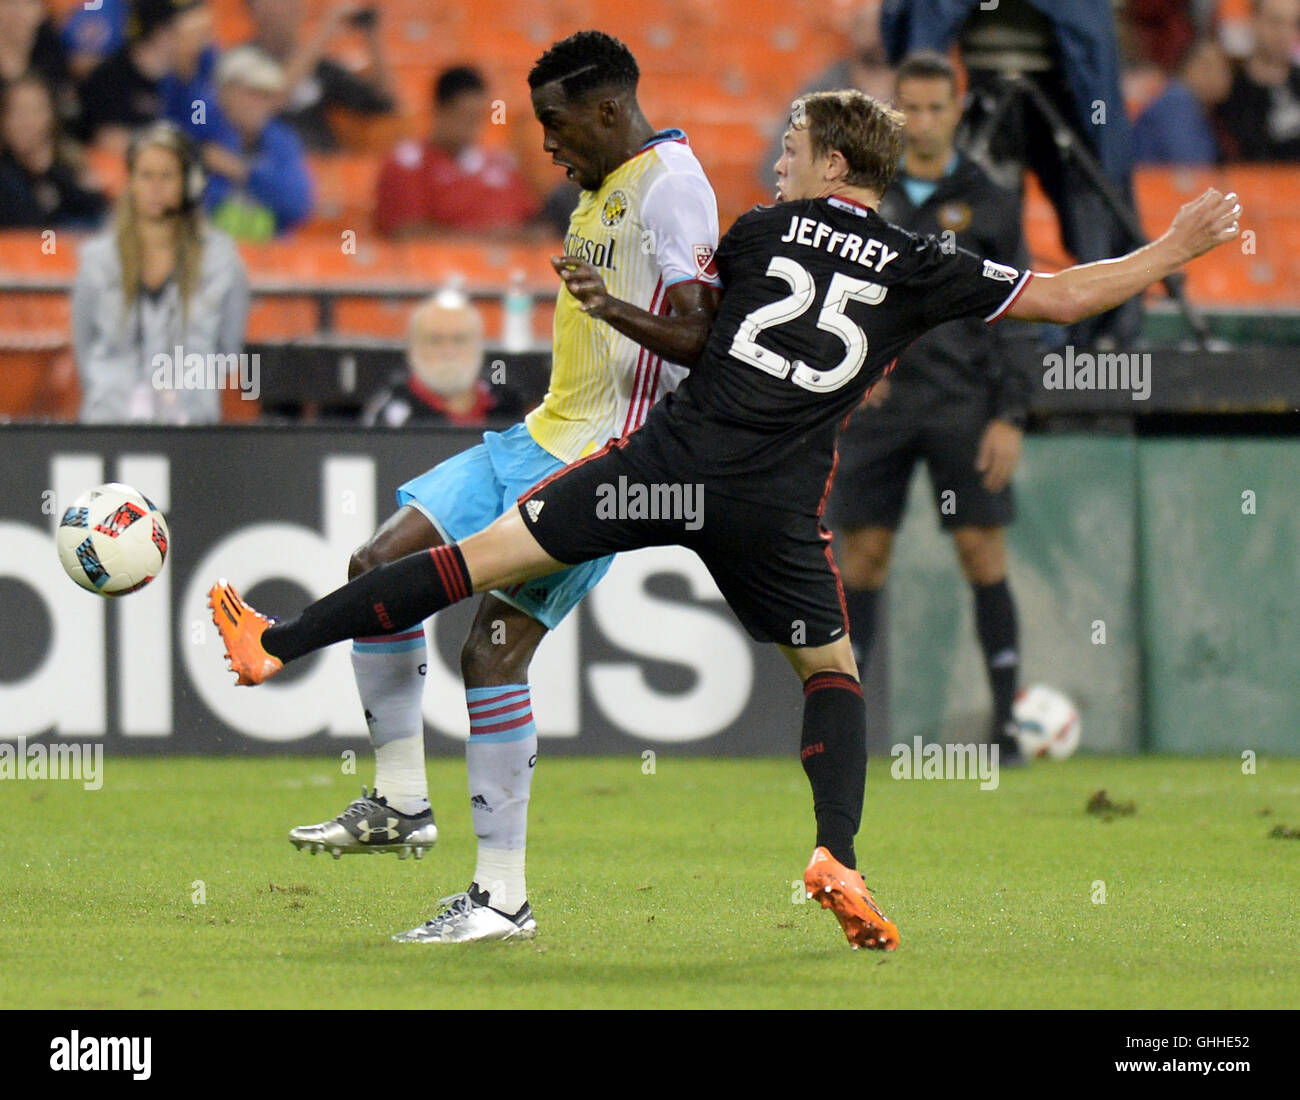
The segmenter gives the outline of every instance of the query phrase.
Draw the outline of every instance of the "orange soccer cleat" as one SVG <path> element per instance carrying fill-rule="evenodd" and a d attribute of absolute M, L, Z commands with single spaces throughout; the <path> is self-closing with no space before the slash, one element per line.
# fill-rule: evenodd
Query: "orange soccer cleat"
<path fill-rule="evenodd" d="M 265 651 L 261 644 L 262 633 L 275 621 L 246 605 L 232 585 L 222 578 L 210 589 L 208 604 L 212 612 L 212 617 L 223 641 L 230 668 L 238 674 L 237 683 L 241 685 L 255 685 L 263 682 L 283 669 L 283 662 Z"/>
<path fill-rule="evenodd" d="M 900 942 L 896 925 L 887 919 L 875 903 L 860 873 L 849 869 L 833 858 L 826 848 L 817 847 L 804 874 L 804 882 L 809 898 L 817 898 L 823 908 L 831 909 L 839 921 L 850 944 L 856 949 L 862 947 L 881 950 L 895 950 Z"/>

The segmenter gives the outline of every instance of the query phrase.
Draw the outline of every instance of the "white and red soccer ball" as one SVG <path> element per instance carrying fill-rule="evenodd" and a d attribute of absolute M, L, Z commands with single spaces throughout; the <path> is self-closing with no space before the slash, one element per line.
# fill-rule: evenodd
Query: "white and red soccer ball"
<path fill-rule="evenodd" d="M 1012 710 L 1021 752 L 1026 758 L 1049 756 L 1055 759 L 1063 759 L 1070 756 L 1079 746 L 1081 731 L 1080 715 L 1074 704 L 1065 695 L 1053 688 L 1039 684 L 1017 691 Z"/>
<path fill-rule="evenodd" d="M 143 494 L 125 484 L 111 483 L 87 491 L 65 511 L 57 531 L 56 544 L 61 564 L 70 577 L 81 587 L 103 596 L 121 596 L 139 590 L 162 571 L 170 538 L 163 514 Z"/>

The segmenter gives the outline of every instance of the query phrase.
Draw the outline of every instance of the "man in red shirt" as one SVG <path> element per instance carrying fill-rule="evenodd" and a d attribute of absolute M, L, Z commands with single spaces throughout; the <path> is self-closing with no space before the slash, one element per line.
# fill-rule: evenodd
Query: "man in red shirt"
<path fill-rule="evenodd" d="M 445 70 L 436 80 L 434 94 L 436 117 L 430 138 L 424 145 L 412 140 L 400 143 L 384 164 L 378 180 L 375 219 L 377 231 L 389 236 L 465 232 L 504 236 L 516 234 L 538 215 L 541 206 L 507 152 L 482 148 L 477 142 L 489 120 L 491 106 L 484 77 L 472 68 L 458 67 Z"/>

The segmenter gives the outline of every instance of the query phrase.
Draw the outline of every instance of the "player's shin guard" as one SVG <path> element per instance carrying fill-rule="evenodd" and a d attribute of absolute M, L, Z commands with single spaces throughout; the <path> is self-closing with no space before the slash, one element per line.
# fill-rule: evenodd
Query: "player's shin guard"
<path fill-rule="evenodd" d="M 973 585 L 976 627 L 985 659 L 987 674 L 993 698 L 993 730 L 995 735 L 1002 733 L 1012 717 L 1012 707 L 1019 677 L 1018 628 L 1015 603 L 1007 583 L 1004 579 L 988 586 Z"/>
<path fill-rule="evenodd" d="M 342 640 L 409 629 L 438 611 L 471 595 L 472 584 L 463 555 L 456 543 L 418 552 L 376 567 L 307 607 L 302 613 L 266 629 L 260 642 L 267 653 L 285 663 Z"/>
<path fill-rule="evenodd" d="M 466 697 L 471 725 L 466 757 L 472 819 L 479 846 L 475 880 L 481 890 L 488 894 L 491 907 L 513 916 L 527 900 L 524 866 L 528 804 L 537 751 L 537 736 L 531 706 L 530 690 L 527 684 L 467 688 Z"/>
<path fill-rule="evenodd" d="M 375 793 L 401 814 L 416 814 L 429 809 L 421 707 L 427 659 L 424 631 L 420 625 L 394 634 L 355 639 L 352 652 L 352 665 L 376 760 Z"/>
<path fill-rule="evenodd" d="M 859 682 L 846 674 L 828 671 L 814 674 L 804 684 L 805 701 L 800 758 L 812 787 L 817 830 L 816 844 L 829 850 L 833 857 L 849 869 L 856 868 L 854 838 L 860 825 L 863 806 L 867 759 L 864 702 Z"/>

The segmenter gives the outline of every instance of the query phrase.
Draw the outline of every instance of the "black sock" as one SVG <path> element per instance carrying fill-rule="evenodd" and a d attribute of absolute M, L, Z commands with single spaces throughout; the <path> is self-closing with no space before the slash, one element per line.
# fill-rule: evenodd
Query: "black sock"
<path fill-rule="evenodd" d="M 879 589 L 844 587 L 845 602 L 848 614 L 850 635 L 854 656 L 858 666 L 860 677 L 864 675 L 874 641 L 879 593 Z"/>
<path fill-rule="evenodd" d="M 1018 630 L 1015 603 L 1005 579 L 986 586 L 973 585 L 977 631 L 984 655 L 989 682 L 993 697 L 993 737 L 1001 736 L 1007 723 L 1011 721 L 1012 707 L 1019 677 Z"/>
<path fill-rule="evenodd" d="M 418 552 L 376 567 L 307 607 L 297 616 L 271 626 L 262 634 L 262 644 L 266 652 L 286 663 L 325 646 L 359 636 L 364 637 L 406 629 L 423 621 L 430 615 L 470 595 L 473 587 L 459 546 L 452 544 Z"/>
<path fill-rule="evenodd" d="M 816 846 L 827 848 L 836 860 L 852 870 L 857 866 L 853 841 L 860 825 L 863 805 L 867 758 L 864 703 L 859 683 L 853 677 L 837 672 L 819 672 L 804 683 L 805 702 L 801 744 L 801 762 L 812 787 L 817 828 Z"/>

